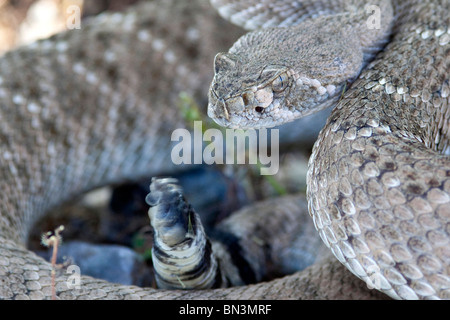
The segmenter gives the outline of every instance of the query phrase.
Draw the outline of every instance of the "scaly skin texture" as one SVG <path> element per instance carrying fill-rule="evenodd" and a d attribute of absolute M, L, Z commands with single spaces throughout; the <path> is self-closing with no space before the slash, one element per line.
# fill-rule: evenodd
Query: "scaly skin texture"
<path fill-rule="evenodd" d="M 0 59 L 0 176 L 0 299 L 47 299 L 51 296 L 49 263 L 24 248 L 29 227 L 52 206 L 80 192 L 99 185 L 172 169 L 168 144 L 172 130 L 185 126 L 176 105 L 179 91 L 186 91 L 202 103 L 212 74 L 212 59 L 215 53 L 227 49 L 240 33 L 221 21 L 204 0 L 183 1 L 165 0 L 152 2 L 134 9 L 125 15 L 104 16 L 83 25 L 82 31 L 72 31 L 12 52 Z M 192 291 L 171 291 L 122 286 L 83 276 L 80 289 L 67 288 L 68 275 L 58 274 L 56 282 L 57 296 L 61 299 L 181 299 L 204 298 L 229 299 L 358 299 L 383 297 L 376 291 L 367 289 L 366 284 L 355 277 L 334 258 L 326 258 L 322 262 L 294 275 L 267 283 L 227 289 Z M 442 55 L 448 47 L 448 36 L 431 34 L 427 39 L 420 40 L 430 17 L 427 10 L 417 10 L 418 16 L 424 14 L 424 25 L 418 34 L 416 22 L 410 22 L 408 31 L 390 46 L 393 57 L 413 46 L 403 41 L 408 35 L 419 42 L 434 39 L 435 44 L 425 50 L 436 50 L 444 69 L 448 71 L 448 56 Z M 434 129 L 432 118 L 417 118 L 413 115 L 403 118 L 401 129 L 406 130 L 416 119 L 430 125 L 424 128 Z M 436 27 L 449 24 L 444 10 L 436 11 Z M 427 101 L 437 101 L 428 97 L 436 91 L 424 92 L 422 81 L 413 82 Z M 443 211 L 434 211 L 448 220 L 448 205 Z M 447 110 L 448 98 L 444 98 L 439 110 Z M 442 188 L 448 191 L 448 183 L 438 179 Z M 448 94 L 448 84 L 440 90 L 440 95 Z M 438 123 L 447 128 L 447 116 Z M 358 101 L 354 97 L 348 104 L 358 106 Z M 333 120 L 346 112 L 336 111 Z M 393 69 L 388 59 L 385 68 Z M 428 65 L 421 60 L 420 69 Z M 432 69 L 433 80 L 438 70 Z M 423 167 L 429 162 L 422 161 L 419 165 Z M 413 47 L 419 51 L 424 47 Z M 346 123 L 344 119 L 335 123 Z M 370 78 L 370 71 L 364 75 Z"/>
<path fill-rule="evenodd" d="M 449 151 L 450 39 L 448 1 L 399 1 L 394 3 L 395 12 L 390 43 L 341 98 L 316 142 L 309 164 L 307 193 L 310 213 L 321 237 L 339 261 L 370 286 L 379 289 L 394 298 L 412 299 L 425 298 L 450 298 L 450 234 L 450 158 L 444 154 Z M 357 18 L 339 15 L 334 18 L 334 32 L 351 24 L 355 31 L 340 34 L 344 40 L 334 41 L 337 60 L 333 60 L 328 45 L 316 42 L 331 25 L 329 18 L 319 18 L 311 23 L 319 23 L 314 29 L 306 24 L 307 33 L 298 31 L 299 26 L 263 29 L 247 34 L 233 45 L 229 52 L 216 57 L 215 77 L 211 86 L 208 113 L 217 123 L 230 127 L 253 127 L 277 125 L 321 108 L 323 103 L 320 97 L 334 98 L 327 85 L 342 89 L 342 79 L 334 80 L 335 71 L 323 68 L 337 61 L 342 62 L 345 77 L 353 75 L 346 70 L 356 70 L 363 66 L 362 59 L 350 53 L 373 48 L 384 39 L 370 38 L 370 31 L 363 24 L 351 22 Z M 231 20 L 245 21 L 239 14 L 245 15 L 256 1 L 233 1 L 231 6 L 225 1 L 213 1 L 221 13 Z M 359 1 L 337 1 L 337 9 L 350 7 Z M 273 14 L 276 26 L 279 17 L 278 12 L 269 10 L 268 20 Z M 275 7 L 281 7 L 285 0 L 273 1 Z M 382 8 L 386 1 L 375 2 Z M 253 27 L 251 21 L 247 20 L 245 26 Z M 305 58 L 304 52 L 314 53 Z M 380 16 L 386 15 L 383 8 Z M 320 7 L 321 1 L 314 3 Z"/>
<path fill-rule="evenodd" d="M 184 91 L 196 98 L 199 104 L 206 105 L 206 92 L 213 74 L 212 64 L 214 55 L 230 46 L 243 32 L 221 20 L 206 1 L 198 0 L 190 1 L 164 0 L 141 5 L 124 14 L 105 15 L 83 24 L 80 31 L 74 30 L 11 52 L 0 58 L 0 135 L 1 139 L 0 152 L 1 193 L 0 198 L 0 299 L 51 299 L 51 264 L 25 248 L 28 230 L 52 205 L 61 203 L 75 194 L 100 185 L 173 169 L 168 143 L 172 129 L 186 127 L 176 106 L 179 91 Z M 123 286 L 85 276 L 81 276 L 80 289 L 68 288 L 69 273 L 57 272 L 56 293 L 58 299 L 185 299 L 206 298 L 227 299 L 300 298 L 354 298 L 369 297 L 375 293 L 339 265 L 329 263 L 298 275 L 254 286 L 207 291 L 172 291 Z M 341 281 L 345 284 L 339 291 L 327 290 Z"/>
<path fill-rule="evenodd" d="M 440 152 L 448 152 L 450 99 L 449 74 L 450 69 L 449 16 L 447 11 L 437 3 L 420 4 L 415 8 L 408 8 L 392 42 L 375 62 L 371 64 L 333 112 L 313 151 L 308 174 L 308 186 L 309 206 L 314 216 L 316 226 L 338 259 L 365 281 L 377 281 L 382 290 L 395 298 L 415 299 L 420 298 L 435 298 L 450 299 L 450 268 L 449 229 L 450 215 L 450 158 Z M 374 270 L 378 273 L 374 279 Z"/>

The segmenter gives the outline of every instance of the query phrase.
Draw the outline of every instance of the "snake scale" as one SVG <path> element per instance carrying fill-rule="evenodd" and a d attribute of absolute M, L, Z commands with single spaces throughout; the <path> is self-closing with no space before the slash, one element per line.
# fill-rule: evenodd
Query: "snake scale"
<path fill-rule="evenodd" d="M 257 299 L 267 298 L 340 299 L 380 298 L 379 294 L 352 274 L 366 281 L 372 279 L 375 271 L 379 289 L 394 298 L 449 298 L 450 161 L 447 155 L 449 132 L 449 97 L 450 43 L 448 1 L 412 1 L 395 2 L 391 39 L 381 54 L 368 64 L 355 82 L 344 93 L 334 109 L 313 150 L 308 175 L 308 206 L 321 237 L 336 257 L 327 257 L 301 272 L 266 283 L 225 289 L 193 291 L 165 290 L 122 286 L 83 276 L 81 289 L 69 289 L 64 275 L 57 276 L 57 296 L 62 299 L 184 298 Z M 8 53 L 0 59 L 1 182 L 0 215 L 0 299 L 28 298 L 41 299 L 50 297 L 50 264 L 24 248 L 29 227 L 51 207 L 79 193 L 100 185 L 176 169 L 168 159 L 167 141 L 173 130 L 185 124 L 175 107 L 176 97 L 173 92 L 186 91 L 203 102 L 214 69 L 205 67 L 215 54 L 226 49 L 219 46 L 235 41 L 239 32 L 220 20 L 205 1 L 169 1 L 151 1 L 123 14 L 102 15 L 83 26 L 82 30 L 68 32 Z M 353 1 L 332 1 L 329 8 L 316 2 L 268 1 L 254 7 L 252 1 L 213 1 L 220 13 L 237 22 L 291 24 L 289 18 L 305 8 L 306 18 L 329 13 Z M 266 103 L 279 95 L 255 91 L 245 99 L 254 114 L 270 113 L 273 103 Z M 315 95 L 329 94 L 342 88 L 333 84 L 325 86 L 305 76 L 294 80 L 312 88 L 314 95 L 306 95 L 304 99 L 315 100 Z M 267 73 L 273 90 L 282 93 L 291 83 L 292 73 L 275 74 L 273 68 Z M 228 120 L 236 119 L 234 111 L 243 112 L 236 94 L 219 115 Z M 361 64 L 370 53 L 359 54 Z M 303 23 L 297 14 L 294 23 Z M 215 59 L 230 65 L 228 59 Z M 250 19 L 245 13 L 259 18 Z"/>

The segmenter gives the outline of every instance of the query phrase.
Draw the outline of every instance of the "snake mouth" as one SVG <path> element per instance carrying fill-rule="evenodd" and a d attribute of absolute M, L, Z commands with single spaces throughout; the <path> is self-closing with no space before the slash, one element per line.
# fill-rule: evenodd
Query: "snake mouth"
<path fill-rule="evenodd" d="M 209 101 L 207 112 L 208 116 L 212 119 L 219 125 L 223 127 L 235 129 L 245 129 L 265 127 L 270 124 L 263 120 L 265 120 L 268 111 L 275 109 L 279 107 L 279 103 L 274 103 L 273 98 L 273 94 L 262 90 L 258 91 L 254 89 L 253 91 L 247 90 L 243 94 L 239 94 L 225 98 L 219 98 L 216 92 L 211 88 L 209 99 Z M 262 126 L 258 123 L 261 121 L 266 122 Z"/>
<path fill-rule="evenodd" d="M 232 129 L 249 129 L 270 128 L 281 124 L 268 114 L 275 107 L 271 105 L 268 107 L 256 106 L 247 110 L 243 110 L 241 114 L 230 113 L 226 104 L 222 101 L 218 100 L 215 104 L 208 104 L 207 114 L 215 123 L 222 127 Z"/>

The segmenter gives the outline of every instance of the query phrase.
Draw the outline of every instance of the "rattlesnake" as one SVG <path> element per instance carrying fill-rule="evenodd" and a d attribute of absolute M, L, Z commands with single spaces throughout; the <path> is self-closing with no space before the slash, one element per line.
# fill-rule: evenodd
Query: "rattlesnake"
<path fill-rule="evenodd" d="M 185 124 L 173 106 L 177 103 L 173 92 L 183 90 L 202 98 L 213 71 L 204 69 L 206 60 L 219 50 L 219 35 L 224 26 L 204 1 L 165 1 L 147 3 L 123 15 L 105 15 L 84 26 L 82 32 L 72 31 L 9 53 L 0 59 L 1 136 L 0 265 L 0 298 L 48 298 L 50 294 L 50 265 L 23 247 L 31 224 L 50 207 L 80 192 L 103 184 L 174 169 L 167 146 L 171 131 Z M 370 277 L 366 270 L 378 260 L 382 274 L 381 289 L 396 298 L 449 298 L 448 259 L 449 184 L 446 177 L 450 171 L 449 158 L 436 153 L 445 151 L 448 143 L 449 57 L 448 1 L 404 1 L 398 10 L 392 41 L 374 62 L 370 63 L 335 108 L 314 149 L 309 172 L 309 205 L 317 228 L 338 259 L 363 279 Z M 67 275 L 58 276 L 56 285 L 59 298 L 365 298 L 377 295 L 333 258 L 328 258 L 302 272 L 267 283 L 235 288 L 186 292 L 148 289 L 113 284 L 83 276 L 81 289 L 67 288 Z M 239 32 L 227 27 L 227 41 Z M 341 228 L 333 219 L 345 222 Z M 163 22 L 170 17 L 171 26 Z"/>
<path fill-rule="evenodd" d="M 240 38 L 227 53 L 219 53 L 215 59 L 215 77 L 211 86 L 208 113 L 218 124 L 233 128 L 266 127 L 288 122 L 320 109 L 339 97 L 348 80 L 356 77 L 373 54 L 387 41 L 392 26 L 393 38 L 383 55 L 370 65 L 333 111 L 313 150 L 308 171 L 308 193 L 309 210 L 321 237 L 339 261 L 371 286 L 375 277 L 380 290 L 395 298 L 448 297 L 449 235 L 448 215 L 450 207 L 447 181 L 449 159 L 438 152 L 447 153 L 449 148 L 448 109 L 449 84 L 448 11 L 441 15 L 439 8 L 445 8 L 445 2 L 396 2 L 374 1 L 365 6 L 358 1 L 342 1 L 328 6 L 324 3 L 305 1 L 298 11 L 304 10 L 313 16 L 320 11 L 322 16 L 297 24 L 300 18 L 293 19 L 296 3 L 285 1 L 274 2 L 273 11 L 262 17 L 251 10 L 242 8 L 243 3 L 215 0 L 220 12 L 234 21 L 250 28 L 277 25 L 282 27 L 259 29 Z M 371 14 L 378 9 L 378 27 L 374 27 Z M 292 14 L 286 17 L 274 8 L 283 8 Z"/>

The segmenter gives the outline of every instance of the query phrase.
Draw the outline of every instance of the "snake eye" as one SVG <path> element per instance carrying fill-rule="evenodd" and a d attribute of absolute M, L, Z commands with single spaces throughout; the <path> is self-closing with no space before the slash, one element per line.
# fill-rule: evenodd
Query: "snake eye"
<path fill-rule="evenodd" d="M 289 82 L 288 80 L 288 76 L 286 73 L 282 73 L 275 78 L 272 83 L 272 87 L 273 91 L 277 92 L 281 92 L 285 90 L 287 87 Z"/>
<path fill-rule="evenodd" d="M 259 113 L 262 113 L 264 109 L 264 108 L 260 106 L 256 106 L 258 107 L 255 107 L 255 111 Z"/>

